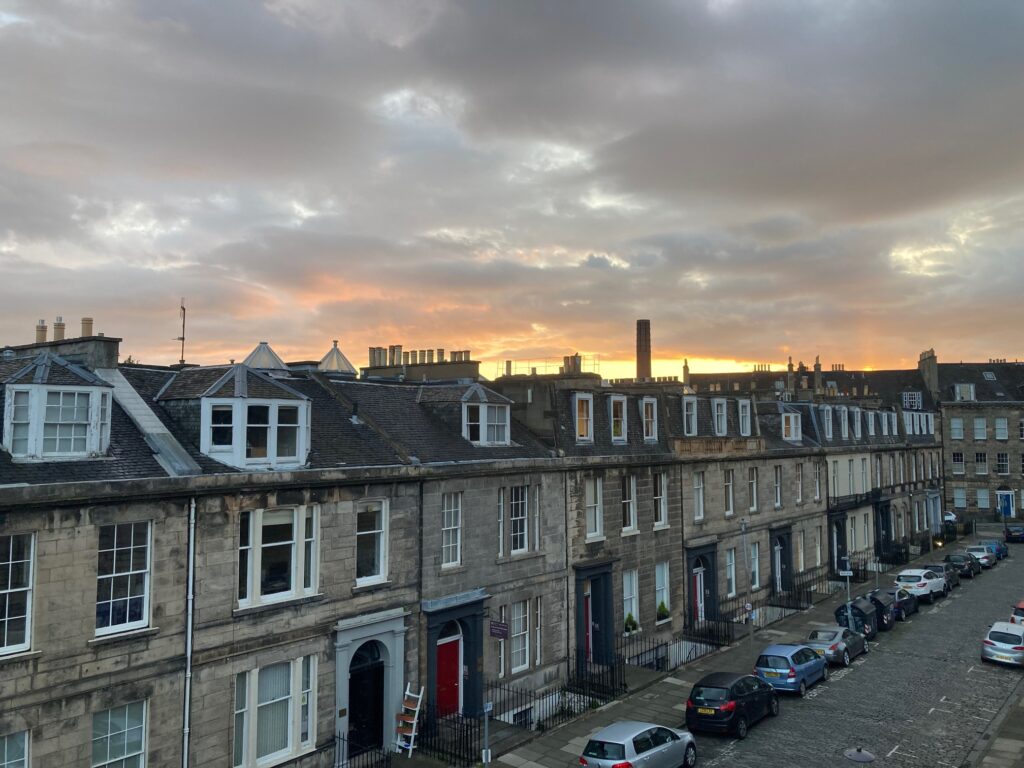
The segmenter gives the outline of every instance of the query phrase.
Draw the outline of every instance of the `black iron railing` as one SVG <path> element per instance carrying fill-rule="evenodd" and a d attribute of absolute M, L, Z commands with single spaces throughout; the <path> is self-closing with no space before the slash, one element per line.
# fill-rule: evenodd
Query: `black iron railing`
<path fill-rule="evenodd" d="M 429 755 L 437 758 L 452 766 L 466 766 L 473 765 L 479 760 L 482 741 L 482 718 L 478 716 L 469 716 L 457 713 L 441 713 L 436 704 L 421 704 L 420 719 L 416 742 L 416 748 Z"/>
<path fill-rule="evenodd" d="M 344 736 L 336 735 L 334 741 L 334 758 L 331 765 L 335 768 L 391 768 L 394 752 L 379 746 L 367 747 L 352 741 Z"/>

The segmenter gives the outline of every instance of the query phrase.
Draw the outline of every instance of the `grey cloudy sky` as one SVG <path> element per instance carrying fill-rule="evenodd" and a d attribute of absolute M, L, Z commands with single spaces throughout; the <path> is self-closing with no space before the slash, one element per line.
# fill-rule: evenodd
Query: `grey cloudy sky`
<path fill-rule="evenodd" d="M 650 317 L 660 373 L 677 373 L 680 358 L 783 362 L 786 356 L 880 367 L 915 364 L 918 351 L 934 345 L 941 360 L 1018 357 L 1024 266 L 1024 4 L 1017 2 L 708 0 L 704 2 L 412 2 L 287 0 L 0 2 L 0 342 L 27 343 L 37 318 L 96 316 L 98 329 L 124 337 L 123 351 L 148 362 L 174 362 L 178 297 L 190 306 L 190 358 L 204 363 L 240 356 L 265 338 L 286 358 L 320 357 L 335 337 L 358 365 L 368 344 L 468 348 L 489 360 L 597 353 L 608 362 L 632 359 L 634 319 Z"/>

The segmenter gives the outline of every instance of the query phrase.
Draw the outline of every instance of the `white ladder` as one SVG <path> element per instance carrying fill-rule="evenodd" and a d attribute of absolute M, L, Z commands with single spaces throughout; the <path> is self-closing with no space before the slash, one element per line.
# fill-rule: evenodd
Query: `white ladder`
<path fill-rule="evenodd" d="M 415 744 L 418 726 L 418 718 L 422 701 L 424 689 L 421 687 L 418 694 L 412 692 L 411 683 L 407 683 L 403 699 L 402 712 L 396 715 L 396 744 L 398 751 L 405 750 L 407 757 L 411 757 Z"/>

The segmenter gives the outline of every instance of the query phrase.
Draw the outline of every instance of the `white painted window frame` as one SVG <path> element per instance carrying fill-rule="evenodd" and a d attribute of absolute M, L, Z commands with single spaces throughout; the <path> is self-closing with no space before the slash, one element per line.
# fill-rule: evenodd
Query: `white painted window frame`
<path fill-rule="evenodd" d="M 238 727 L 242 729 L 242 752 L 239 756 L 233 748 L 232 765 L 236 768 L 262 768 L 290 761 L 315 750 L 317 726 L 318 673 L 317 654 L 313 654 L 266 664 L 236 674 L 233 691 L 234 699 L 233 738 Z M 258 741 L 259 671 L 283 663 L 289 664 L 288 746 L 257 760 L 256 751 Z M 301 741 L 301 726 L 303 709 L 307 709 L 308 733 L 306 741 Z M 310 689 L 303 689 L 303 665 L 308 657 L 309 663 Z M 241 678 L 245 678 L 243 707 L 239 708 L 238 693 Z"/>
<path fill-rule="evenodd" d="M 241 510 L 249 513 L 249 545 L 244 548 L 236 544 L 236 552 L 240 553 L 245 548 L 248 552 L 245 577 L 247 589 L 245 598 L 239 598 L 236 587 L 235 597 L 238 609 L 289 602 L 317 594 L 319 586 L 320 518 L 319 505 L 298 505 Z M 263 521 L 264 515 L 283 512 L 292 514 L 291 590 L 266 596 L 260 594 L 259 575 L 261 571 Z M 311 513 L 313 533 L 311 552 L 307 555 L 305 528 L 307 513 Z M 310 587 L 305 586 L 305 565 L 308 555 L 312 558 Z M 239 526 L 246 525 L 239 515 Z M 235 542 L 241 542 L 241 530 Z M 239 569 L 243 567 L 239 556 Z"/>
<path fill-rule="evenodd" d="M 3 445 L 16 461 L 55 461 L 80 459 L 104 455 L 109 448 L 110 432 L 110 423 L 112 415 L 112 390 L 104 387 L 47 385 L 37 384 L 28 385 L 12 384 L 5 387 L 5 401 L 3 431 Z M 88 419 L 86 431 L 86 449 L 82 451 L 44 453 L 43 446 L 46 402 L 48 393 L 89 394 Z M 28 426 L 27 449 L 24 453 L 13 454 L 13 421 L 15 397 L 17 393 L 27 393 Z"/>
<path fill-rule="evenodd" d="M 612 443 L 618 445 L 628 443 L 628 405 L 626 396 L 613 395 L 609 397 L 609 420 L 610 438 Z M 615 434 L 615 427 L 618 420 L 621 426 L 621 435 L 617 437 Z M 619 418 L 617 419 L 615 413 L 617 406 L 621 409 Z"/>
<path fill-rule="evenodd" d="M 510 409 L 508 405 L 482 402 L 463 402 L 462 407 L 462 422 L 463 428 L 462 437 L 474 445 L 483 447 L 494 446 L 507 446 L 511 444 L 510 434 L 511 430 L 510 417 Z M 496 425 L 501 423 L 504 433 L 504 439 L 498 440 L 488 440 L 489 427 L 492 423 Z M 470 424 L 476 424 L 479 437 L 476 441 L 471 438 Z M 477 421 L 471 421 L 470 416 L 470 408 L 476 408 Z M 491 414 L 499 414 L 503 417 L 498 421 L 491 421 Z"/>
<path fill-rule="evenodd" d="M 698 432 L 697 398 L 692 396 L 684 396 L 682 400 L 683 418 L 684 436 L 696 436 Z"/>
<path fill-rule="evenodd" d="M 573 401 L 573 419 L 577 443 L 592 443 L 594 439 L 594 421 L 593 394 L 579 392 L 574 394 Z M 580 408 L 582 403 L 586 403 L 586 415 L 581 417 Z M 585 420 L 586 430 L 580 430 L 584 420 Z"/>
<path fill-rule="evenodd" d="M 643 427 L 644 438 L 645 442 L 657 442 L 658 438 L 658 402 L 656 398 L 652 397 L 643 397 L 640 401 L 641 422 Z M 650 418 L 648 418 L 648 407 L 650 410 Z"/>
<path fill-rule="evenodd" d="M 727 399 L 716 398 L 712 400 L 712 417 L 713 429 L 715 436 L 726 436 L 728 430 Z"/>
<path fill-rule="evenodd" d="M 310 405 L 308 400 L 293 399 L 235 398 L 201 398 L 201 418 L 200 451 L 205 455 L 240 469 L 253 468 L 296 468 L 305 465 L 310 447 Z M 246 458 L 246 438 L 249 406 L 269 406 L 267 457 Z M 297 455 L 293 457 L 277 457 L 278 414 L 281 407 L 294 407 L 298 409 L 296 444 Z M 212 414 L 214 406 L 232 406 L 232 442 L 230 446 L 212 446 Z"/>
<path fill-rule="evenodd" d="M 747 437 L 751 435 L 752 431 L 752 405 L 750 400 L 738 400 L 739 430 L 741 436 Z"/>

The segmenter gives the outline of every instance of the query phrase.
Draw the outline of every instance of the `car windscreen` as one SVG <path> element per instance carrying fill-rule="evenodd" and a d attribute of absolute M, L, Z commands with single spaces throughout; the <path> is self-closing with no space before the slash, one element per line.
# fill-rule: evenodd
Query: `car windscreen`
<path fill-rule="evenodd" d="M 966 550 L 970 553 L 984 555 L 988 553 L 987 548 L 983 547 L 973 547 Z"/>
<path fill-rule="evenodd" d="M 728 697 L 728 690 L 724 688 L 704 686 L 695 686 L 691 694 L 691 699 L 697 703 L 708 703 L 715 704 L 726 701 Z"/>
<path fill-rule="evenodd" d="M 896 581 L 902 583 L 914 583 L 918 581 L 921 577 L 916 575 L 906 574 L 901 574 L 897 576 Z"/>
<path fill-rule="evenodd" d="M 992 641 L 1004 644 L 1017 646 L 1018 645 L 1024 645 L 1024 637 L 1004 632 L 992 630 L 988 635 L 988 639 Z"/>
<path fill-rule="evenodd" d="M 1019 617 L 1024 617 L 1024 607 L 1015 607 L 1013 613 L 1014 616 Z"/>
<path fill-rule="evenodd" d="M 595 740 L 590 740 L 586 746 L 583 753 L 584 757 L 589 757 L 608 760 L 620 760 L 624 758 L 625 754 L 624 745 L 619 743 Z"/>
<path fill-rule="evenodd" d="M 808 639 L 812 641 L 821 641 L 826 642 L 834 640 L 838 633 L 834 631 L 815 630 L 809 634 Z"/>
<path fill-rule="evenodd" d="M 949 561 L 955 563 L 962 563 L 966 560 L 966 556 L 962 555 L 952 555 L 948 557 Z"/>
<path fill-rule="evenodd" d="M 784 657 L 775 655 L 760 655 L 757 660 L 756 665 L 758 668 L 777 669 L 788 670 L 790 666 L 790 660 Z"/>

